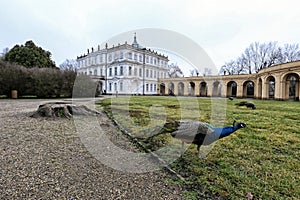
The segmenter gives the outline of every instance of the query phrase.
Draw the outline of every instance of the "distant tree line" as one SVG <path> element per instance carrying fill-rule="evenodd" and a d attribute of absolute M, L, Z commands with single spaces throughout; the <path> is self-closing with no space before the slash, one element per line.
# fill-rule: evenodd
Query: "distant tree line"
<path fill-rule="evenodd" d="M 11 94 L 11 90 L 18 90 L 18 96 L 35 96 L 39 98 L 64 97 L 72 97 L 74 84 L 76 81 L 76 97 L 81 97 L 90 96 L 90 92 L 86 88 L 97 88 L 97 82 L 93 81 L 89 76 L 83 75 L 77 75 L 77 66 L 75 60 L 67 60 L 62 64 L 59 69 L 51 59 L 51 53 L 42 49 L 43 48 L 37 47 L 32 41 L 28 41 L 23 45 L 16 45 L 11 50 L 5 49 L 2 54 L 0 60 L 0 95 L 5 95 L 10 98 Z M 94 95 L 98 95 L 97 90 Z"/>
<path fill-rule="evenodd" d="M 61 70 L 53 68 L 27 68 L 16 64 L 0 61 L 0 94 L 10 97 L 12 90 L 17 90 L 19 96 L 25 96 L 29 95 L 32 96 L 36 96 L 40 98 L 59 97 L 63 96 L 66 97 L 71 97 L 73 88 L 74 81 L 76 77 L 76 71 Z"/>
<path fill-rule="evenodd" d="M 276 65 L 295 61 L 300 60 L 300 50 L 298 44 L 285 44 L 279 47 L 278 42 L 272 42 L 262 43 L 256 42 L 249 45 L 239 57 L 234 60 L 227 62 L 222 66 L 220 70 L 220 74 L 250 74 L 259 72 L 262 69 Z"/>

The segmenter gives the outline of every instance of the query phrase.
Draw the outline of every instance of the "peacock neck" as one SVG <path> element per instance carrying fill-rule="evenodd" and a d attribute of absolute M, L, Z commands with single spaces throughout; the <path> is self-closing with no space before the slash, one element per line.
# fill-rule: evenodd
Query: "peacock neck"
<path fill-rule="evenodd" d="M 222 138 L 228 136 L 240 128 L 237 126 L 232 126 L 234 127 L 230 126 L 228 126 L 223 128 L 222 127 L 221 135 L 220 133 L 220 138 Z"/>

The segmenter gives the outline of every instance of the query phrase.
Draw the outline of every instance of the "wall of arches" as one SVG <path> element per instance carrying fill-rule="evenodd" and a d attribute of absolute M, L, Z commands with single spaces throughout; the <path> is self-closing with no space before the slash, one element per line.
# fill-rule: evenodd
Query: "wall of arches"
<path fill-rule="evenodd" d="M 255 74 L 232 75 L 216 76 L 203 76 L 180 78 L 159 79 L 158 94 L 163 95 L 190 96 L 209 97 L 226 97 L 249 98 L 267 99 L 286 100 L 299 100 L 300 88 L 300 61 L 297 61 L 266 68 Z"/>

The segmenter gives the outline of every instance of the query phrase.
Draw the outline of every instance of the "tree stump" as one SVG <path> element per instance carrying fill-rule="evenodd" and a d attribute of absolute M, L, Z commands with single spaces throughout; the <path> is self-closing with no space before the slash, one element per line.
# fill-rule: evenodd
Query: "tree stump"
<path fill-rule="evenodd" d="M 72 118 L 74 114 L 75 115 L 98 115 L 101 113 L 97 111 L 92 109 L 91 109 L 84 105 L 78 105 L 62 102 L 51 102 L 53 103 L 48 103 L 40 105 L 37 110 L 37 111 L 32 114 L 31 117 L 45 117 L 54 118 L 58 117 L 65 118 Z"/>

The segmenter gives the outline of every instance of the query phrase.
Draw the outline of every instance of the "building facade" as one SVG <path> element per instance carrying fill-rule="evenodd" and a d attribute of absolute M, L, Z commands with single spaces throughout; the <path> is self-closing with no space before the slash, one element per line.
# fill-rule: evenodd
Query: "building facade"
<path fill-rule="evenodd" d="M 113 46 L 109 48 L 107 44 L 102 50 L 99 45 L 96 51 L 94 48 L 88 49 L 86 54 L 77 57 L 77 61 L 79 65 L 79 73 L 88 75 L 100 82 L 100 89 L 102 93 L 111 94 L 124 94 L 147 95 L 153 95 L 158 93 L 158 78 L 168 78 L 168 57 L 158 53 L 150 49 L 145 48 L 137 43 L 136 33 L 132 44 L 125 43 L 121 45 Z"/>

